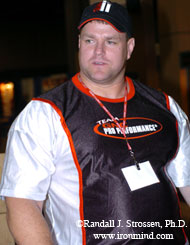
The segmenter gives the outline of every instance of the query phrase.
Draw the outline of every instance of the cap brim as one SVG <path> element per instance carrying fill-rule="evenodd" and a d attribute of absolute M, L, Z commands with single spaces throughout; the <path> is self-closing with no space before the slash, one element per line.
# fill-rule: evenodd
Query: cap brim
<path fill-rule="evenodd" d="M 116 25 L 106 19 L 102 18 L 99 18 L 95 17 L 96 18 L 92 18 L 85 20 L 81 23 L 80 24 L 78 27 L 79 30 L 86 24 L 91 21 L 96 20 L 101 20 L 106 22 L 113 27 L 116 31 L 121 32 L 123 32 L 117 28 Z"/>

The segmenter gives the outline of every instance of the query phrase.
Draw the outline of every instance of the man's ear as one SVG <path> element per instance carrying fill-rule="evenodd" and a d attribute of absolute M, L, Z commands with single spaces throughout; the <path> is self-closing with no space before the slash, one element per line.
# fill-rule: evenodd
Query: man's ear
<path fill-rule="evenodd" d="M 127 60 L 130 59 L 131 56 L 135 46 L 135 39 L 134 38 L 130 38 L 127 42 Z"/>
<path fill-rule="evenodd" d="M 80 50 L 80 33 L 78 36 L 78 47 Z"/>

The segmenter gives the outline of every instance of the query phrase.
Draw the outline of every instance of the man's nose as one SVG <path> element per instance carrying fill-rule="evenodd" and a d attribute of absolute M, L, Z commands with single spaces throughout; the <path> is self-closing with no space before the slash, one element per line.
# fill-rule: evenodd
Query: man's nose
<path fill-rule="evenodd" d="M 105 52 L 105 46 L 103 42 L 97 42 L 95 50 L 95 53 L 98 55 L 103 55 Z"/>

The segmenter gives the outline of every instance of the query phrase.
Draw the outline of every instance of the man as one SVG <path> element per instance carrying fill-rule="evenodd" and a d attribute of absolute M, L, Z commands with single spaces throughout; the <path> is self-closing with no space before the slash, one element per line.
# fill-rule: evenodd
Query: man
<path fill-rule="evenodd" d="M 7 218 L 10 229 L 17 243 L 23 245 L 38 244 L 42 245 L 63 244 L 70 245 L 91 244 L 188 244 L 184 229 L 184 223 L 181 219 L 175 185 L 180 188 L 185 199 L 190 203 L 189 197 L 190 189 L 190 165 L 189 161 L 190 145 L 190 138 L 189 125 L 187 118 L 173 99 L 130 79 L 125 77 L 125 64 L 132 54 L 135 44 L 132 34 L 130 20 L 126 9 L 116 3 L 105 1 L 91 5 L 84 10 L 79 26 L 79 54 L 80 72 L 69 81 L 30 102 L 13 124 L 9 132 L 4 169 L 1 187 L 1 195 L 6 197 L 6 201 L 8 212 Z M 41 213 L 44 206 L 44 217 Z"/>

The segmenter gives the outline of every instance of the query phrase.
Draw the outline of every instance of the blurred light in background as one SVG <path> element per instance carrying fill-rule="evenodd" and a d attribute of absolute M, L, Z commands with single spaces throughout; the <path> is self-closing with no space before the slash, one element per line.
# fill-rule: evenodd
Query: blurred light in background
<path fill-rule="evenodd" d="M 2 110 L 3 117 L 10 117 L 12 116 L 13 108 L 14 102 L 13 104 L 14 96 L 14 83 L 12 82 L 2 82 L 4 83 L 0 83 L 0 94 L 1 98 Z"/>

